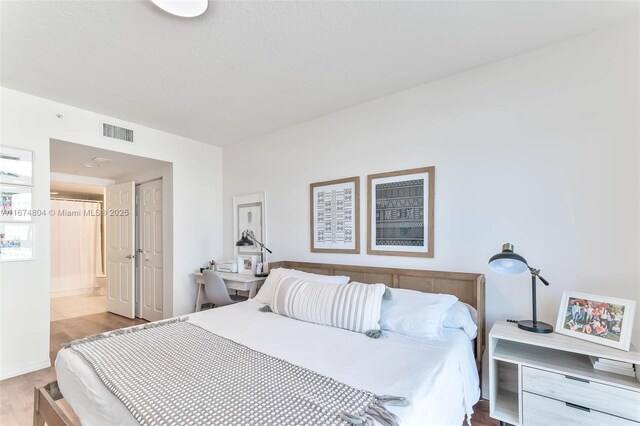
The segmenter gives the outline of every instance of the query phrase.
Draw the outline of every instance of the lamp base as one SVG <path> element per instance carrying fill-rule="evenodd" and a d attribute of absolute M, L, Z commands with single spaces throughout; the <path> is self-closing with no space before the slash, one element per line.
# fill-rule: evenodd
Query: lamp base
<path fill-rule="evenodd" d="M 534 325 L 533 320 L 519 320 L 518 323 L 518 328 L 528 331 L 533 332 L 546 334 L 547 333 L 553 333 L 553 326 L 549 324 L 539 321 Z"/>

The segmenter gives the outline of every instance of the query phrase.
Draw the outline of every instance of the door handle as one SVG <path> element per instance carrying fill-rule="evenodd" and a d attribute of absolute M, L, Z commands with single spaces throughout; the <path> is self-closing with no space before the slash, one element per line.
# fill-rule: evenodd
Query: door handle
<path fill-rule="evenodd" d="M 127 255 L 126 258 L 129 259 L 135 259 L 136 255 L 135 257 L 135 253 L 134 255 Z"/>

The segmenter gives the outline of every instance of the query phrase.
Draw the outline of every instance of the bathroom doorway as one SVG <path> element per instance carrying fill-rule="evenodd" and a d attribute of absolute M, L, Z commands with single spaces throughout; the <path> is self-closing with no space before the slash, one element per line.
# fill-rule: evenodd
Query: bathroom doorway
<path fill-rule="evenodd" d="M 104 188 L 98 185 L 58 182 L 52 182 L 50 211 L 51 229 L 51 302 L 50 309 L 51 321 L 55 321 L 106 312 L 106 297 L 105 288 L 106 276 L 104 272 L 105 259 L 104 254 L 105 230 L 103 218 L 100 213 L 104 208 Z"/>
<path fill-rule="evenodd" d="M 92 315 L 112 313 L 130 318 L 138 317 L 152 321 L 164 318 L 166 303 L 172 303 L 164 299 L 165 287 L 172 285 L 167 279 L 172 253 L 165 254 L 163 241 L 171 236 L 171 201 L 172 163 L 57 140 L 50 140 L 51 174 L 51 298 L 51 322 Z"/>

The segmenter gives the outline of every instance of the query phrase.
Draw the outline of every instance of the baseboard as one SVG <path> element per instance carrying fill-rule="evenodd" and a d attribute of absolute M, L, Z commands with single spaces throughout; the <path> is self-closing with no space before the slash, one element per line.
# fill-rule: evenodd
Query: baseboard
<path fill-rule="evenodd" d="M 92 287 L 88 288 L 74 289 L 51 292 L 51 298 L 55 298 L 72 296 L 92 294 L 98 295 L 100 288 L 98 287 Z"/>
<path fill-rule="evenodd" d="M 0 380 L 3 380 L 35 371 L 50 367 L 51 363 L 49 358 L 47 358 L 46 361 L 42 361 L 26 365 L 20 366 L 17 368 L 7 371 L 4 370 L 0 371 Z"/>

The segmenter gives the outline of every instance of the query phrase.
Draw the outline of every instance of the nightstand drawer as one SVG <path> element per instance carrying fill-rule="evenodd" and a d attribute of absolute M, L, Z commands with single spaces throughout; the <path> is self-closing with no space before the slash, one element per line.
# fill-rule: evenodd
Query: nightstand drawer
<path fill-rule="evenodd" d="M 523 412 L 523 426 L 564 426 L 562 425 L 573 426 L 577 425 L 584 426 L 639 426 L 639 423 L 593 410 L 583 407 L 559 401 L 527 392 L 522 392 Z M 607 395 L 603 395 L 603 399 L 608 399 Z"/>
<path fill-rule="evenodd" d="M 522 390 L 545 396 L 561 401 L 570 403 L 601 412 L 640 422 L 640 393 L 616 387 L 563 375 L 523 366 L 522 373 Z"/>

